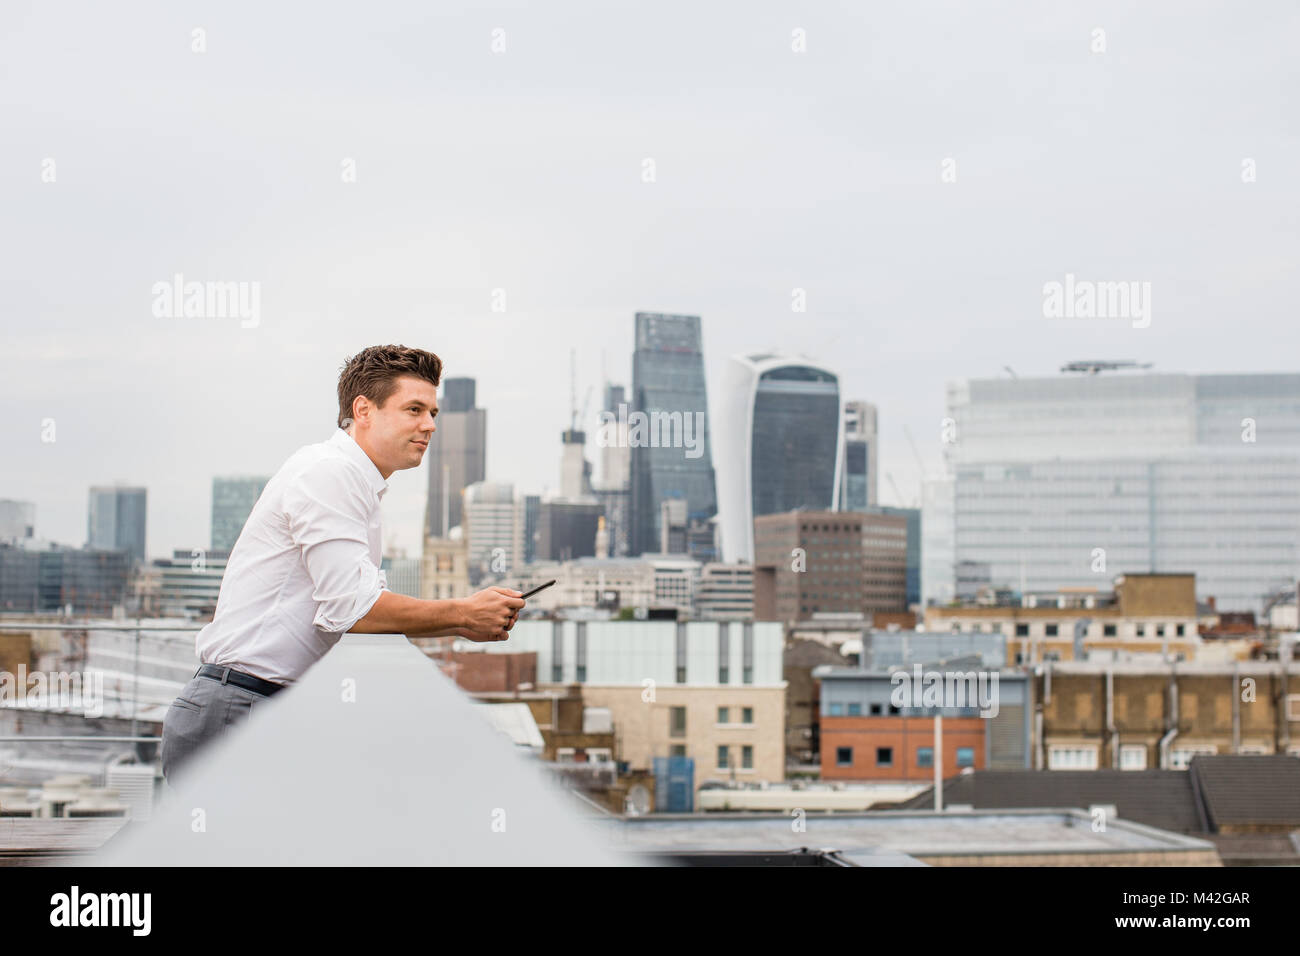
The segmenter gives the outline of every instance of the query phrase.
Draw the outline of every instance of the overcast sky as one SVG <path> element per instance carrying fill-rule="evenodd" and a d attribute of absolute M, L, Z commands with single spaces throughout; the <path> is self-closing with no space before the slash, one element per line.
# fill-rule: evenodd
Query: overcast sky
<path fill-rule="evenodd" d="M 701 315 L 711 401 L 729 354 L 773 347 L 805 352 L 841 371 L 844 396 L 878 404 L 882 429 L 881 500 L 897 504 L 888 473 L 911 505 L 922 473 L 903 433 L 910 428 L 927 469 L 938 468 L 946 382 L 951 378 L 1050 375 L 1072 358 L 1129 358 L 1154 362 L 1156 371 L 1294 371 L 1300 266 L 1299 9 L 1289 3 L 896 3 L 394 3 L 302 5 L 296 14 L 267 4 L 5 4 L 0 15 L 0 298 L 1 496 L 35 501 L 39 537 L 84 543 L 88 487 L 120 479 L 149 487 L 149 554 L 208 545 L 212 475 L 274 472 L 294 449 L 332 434 L 341 360 L 369 344 L 400 343 L 438 352 L 449 374 L 477 377 L 479 404 L 489 410 L 488 477 L 534 493 L 559 486 L 560 431 L 569 424 L 569 348 L 577 349 L 580 403 L 590 385 L 592 433 L 604 377 L 630 385 L 633 314 L 640 309 Z M 1065 277 L 1151 282 L 1151 323 L 1043 317 L 1043 285 Z M 188 280 L 260 282 L 260 319 L 155 317 L 152 285 L 179 273 Z M 418 555 L 426 478 L 424 468 L 393 475 L 384 509 L 387 541 Z M 806 289 L 807 312 L 791 312 L 793 288 Z M 496 288 L 506 291 L 506 312 L 490 309 Z M 41 441 L 44 420 L 55 420 L 55 441 Z M 1243 182 L 1243 160 L 1253 160 L 1256 182 Z M 957 181 L 940 176 L 951 157 Z"/>

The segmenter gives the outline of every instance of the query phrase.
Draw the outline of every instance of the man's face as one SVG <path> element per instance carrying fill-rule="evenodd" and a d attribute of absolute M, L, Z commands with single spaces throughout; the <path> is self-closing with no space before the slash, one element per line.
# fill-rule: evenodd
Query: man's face
<path fill-rule="evenodd" d="M 436 430 L 435 419 L 438 412 L 435 386 L 426 380 L 411 376 L 402 376 L 397 379 L 397 389 L 381 408 L 364 399 L 364 409 L 360 408 L 355 435 L 386 479 L 393 471 L 417 467 L 421 462 L 431 437 Z"/>

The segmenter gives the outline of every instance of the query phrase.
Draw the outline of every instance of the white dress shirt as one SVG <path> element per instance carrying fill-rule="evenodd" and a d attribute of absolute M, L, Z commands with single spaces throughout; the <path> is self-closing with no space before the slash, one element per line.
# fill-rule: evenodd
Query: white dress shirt
<path fill-rule="evenodd" d="M 263 490 L 229 556 L 213 620 L 198 633 L 195 646 L 201 662 L 232 667 L 275 683 L 292 684 L 373 606 L 387 586 L 385 573 L 379 569 L 382 548 L 380 502 L 388 485 L 372 461 L 351 436 L 339 428 L 329 440 L 301 448 L 289 458 Z"/>

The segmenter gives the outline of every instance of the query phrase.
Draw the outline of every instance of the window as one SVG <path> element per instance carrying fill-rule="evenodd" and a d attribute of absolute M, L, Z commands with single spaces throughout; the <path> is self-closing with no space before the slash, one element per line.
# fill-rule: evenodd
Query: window
<path fill-rule="evenodd" d="M 897 715 L 901 713 L 900 708 L 895 705 L 891 703 L 888 711 L 890 715 Z"/>
<path fill-rule="evenodd" d="M 852 702 L 848 704 L 848 716 L 861 716 L 861 704 L 857 702 Z"/>
<path fill-rule="evenodd" d="M 880 715 L 882 712 L 882 705 L 879 703 L 872 703 L 870 706 L 870 711 L 871 715 Z"/>
<path fill-rule="evenodd" d="M 1049 748 L 1048 759 L 1048 770 L 1097 770 L 1098 749 L 1094 746 L 1053 746 Z"/>
<path fill-rule="evenodd" d="M 1147 766 L 1147 749 L 1145 745 L 1120 745 L 1120 770 L 1144 770 Z"/>
<path fill-rule="evenodd" d="M 838 747 L 836 750 L 836 765 L 842 767 L 850 767 L 853 763 L 853 751 L 851 747 Z"/>
<path fill-rule="evenodd" d="M 917 768 L 933 768 L 933 747 L 919 747 L 917 750 Z"/>
<path fill-rule="evenodd" d="M 1217 754 L 1217 747 L 1213 745 L 1206 745 L 1202 746 L 1191 746 L 1176 748 L 1171 751 L 1170 758 L 1170 769 L 1183 770 L 1188 768 L 1193 757 L 1199 754 L 1212 755 Z"/>
<path fill-rule="evenodd" d="M 730 769 L 728 747 L 727 745 L 719 745 L 717 748 L 717 764 L 716 769 L 721 770 L 726 770 Z"/>
<path fill-rule="evenodd" d="M 753 724 L 753 707 L 744 707 L 742 710 L 742 724 Z"/>
<path fill-rule="evenodd" d="M 1158 625 L 1156 628 L 1156 636 L 1160 637 L 1164 637 L 1166 632 L 1164 625 Z"/>
<path fill-rule="evenodd" d="M 1018 637 L 1025 637 L 1029 636 L 1029 627 L 1028 623 L 1017 623 L 1015 626 L 1015 635 Z"/>
<path fill-rule="evenodd" d="M 750 745 L 744 745 L 742 748 L 742 769 L 753 769 L 753 747 Z"/>
<path fill-rule="evenodd" d="M 890 747 L 878 747 L 876 750 L 876 765 L 879 767 L 892 767 L 893 763 L 893 749 Z"/>
<path fill-rule="evenodd" d="M 961 768 L 968 767 L 973 767 L 975 762 L 974 747 L 958 747 L 956 750 L 957 767 Z"/>
<path fill-rule="evenodd" d="M 679 737 L 686 735 L 686 708 L 683 706 L 674 706 L 670 708 L 670 736 Z"/>
<path fill-rule="evenodd" d="M 717 707 L 717 724 L 730 724 L 729 715 L 729 707 Z"/>
<path fill-rule="evenodd" d="M 1024 656 L 1023 652 L 1018 651 L 1015 655 L 1015 662 L 1018 666 L 1023 663 Z"/>
<path fill-rule="evenodd" d="M 1059 632 L 1059 625 L 1055 623 L 1050 623 L 1045 626 L 1045 636 L 1052 637 L 1058 636 Z"/>
<path fill-rule="evenodd" d="M 1177 624 L 1176 627 L 1176 636 L 1181 637 L 1185 636 L 1185 624 Z"/>
<path fill-rule="evenodd" d="M 1103 637 L 1115 637 L 1117 634 L 1117 626 L 1114 624 L 1103 624 Z"/>
<path fill-rule="evenodd" d="M 1288 694 L 1286 706 L 1287 719 L 1290 721 L 1300 721 L 1300 694 Z"/>
<path fill-rule="evenodd" d="M 683 744 L 675 744 L 670 746 L 670 757 L 686 757 L 686 746 Z"/>
<path fill-rule="evenodd" d="M 834 702 L 829 705 L 829 716 L 843 716 L 843 703 Z"/>

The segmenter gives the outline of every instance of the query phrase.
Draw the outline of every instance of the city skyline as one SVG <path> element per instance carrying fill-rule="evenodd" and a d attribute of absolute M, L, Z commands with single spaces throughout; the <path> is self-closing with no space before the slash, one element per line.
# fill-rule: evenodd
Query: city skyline
<path fill-rule="evenodd" d="M 529 10 L 501 11 L 508 48 L 494 56 L 489 25 L 465 5 L 455 25 L 416 7 L 393 7 L 391 30 L 360 36 L 349 19 L 321 10 L 293 74 L 279 68 L 284 48 L 300 49 L 300 24 L 285 11 L 210 10 L 206 53 L 190 51 L 190 24 L 164 15 L 128 25 L 93 6 L 69 21 L 36 8 L 0 36 L 12 82 L 0 93 L 14 147 L 0 162 L 7 347 L 0 360 L 5 497 L 36 502 L 38 536 L 78 544 L 88 487 L 118 479 L 150 487 L 149 555 L 204 543 L 208 514 L 195 499 L 217 474 L 273 472 L 300 446 L 329 438 L 336 416 L 335 383 L 341 359 L 373 343 L 398 342 L 438 352 L 449 374 L 478 380 L 478 406 L 492 410 L 487 478 L 532 490 L 555 489 L 556 435 L 569 422 L 568 349 L 577 349 L 579 395 L 608 379 L 631 387 L 632 315 L 639 310 L 701 315 L 706 378 L 712 388 L 730 354 L 778 347 L 837 365 L 843 393 L 880 409 L 880 504 L 914 505 L 923 471 L 939 469 L 946 381 L 966 377 L 1051 375 L 1063 362 L 1099 356 L 1155 362 L 1155 372 L 1291 372 L 1262 348 L 1286 333 L 1285 305 L 1300 289 L 1300 238 L 1280 210 L 1296 206 L 1300 136 L 1282 84 L 1259 79 L 1294 74 L 1287 7 L 1171 20 L 1156 10 L 1108 9 L 1099 25 L 1063 9 L 927 9 L 703 10 L 666 6 L 626 37 L 614 12 L 587 6 L 575 26 Z M 1150 282 L 1147 322 L 1044 315 L 1044 285 L 1067 279 Z M 179 274 L 198 281 L 259 282 L 259 320 L 157 316 L 152 287 Z M 383 510 L 388 541 L 417 554 L 428 476 L 396 473 Z M 673 51 L 672 67 L 627 71 L 631 51 Z M 357 68 L 340 74 L 329 49 L 350 48 Z M 117 77 L 110 89 L 79 82 L 85 71 Z M 1222 69 L 1207 83 L 1204 51 L 1214 50 Z M 793 28 L 807 31 L 806 53 L 791 51 Z M 203 142 L 210 148 L 176 154 L 176 142 Z M 1106 29 L 1107 50 L 1091 49 L 1098 25 Z"/>

